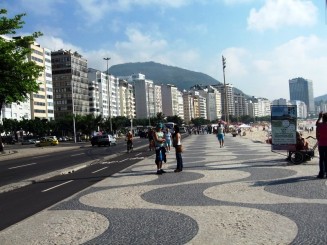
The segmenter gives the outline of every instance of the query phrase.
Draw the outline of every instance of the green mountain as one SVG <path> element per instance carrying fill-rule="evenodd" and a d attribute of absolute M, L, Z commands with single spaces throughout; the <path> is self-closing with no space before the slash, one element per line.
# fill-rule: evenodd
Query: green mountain
<path fill-rule="evenodd" d="M 188 90 L 192 87 L 196 85 L 210 85 L 221 84 L 221 82 L 205 74 L 200 72 L 196 72 L 185 69 L 172 66 L 165 65 L 153 62 L 139 62 L 135 63 L 128 63 L 110 66 L 109 73 L 115 76 L 128 76 L 134 74 L 140 73 L 145 75 L 146 79 L 152 80 L 156 85 L 165 84 L 174 84 L 178 89 L 182 91 L 184 89 Z M 315 98 L 314 101 L 321 101 L 319 100 L 327 101 L 327 94 Z M 244 94 L 242 91 L 234 87 L 234 92 Z M 245 98 L 249 98 L 253 96 L 250 96 L 245 94 Z"/>
<path fill-rule="evenodd" d="M 323 101 L 327 102 L 327 94 L 324 95 L 320 96 L 319 96 L 315 98 L 314 99 L 315 102 L 318 102 Z"/>
<path fill-rule="evenodd" d="M 187 91 L 191 87 L 197 84 L 207 85 L 220 84 L 220 82 L 213 78 L 205 74 L 167 65 L 163 65 L 158 63 L 152 62 L 140 62 L 136 63 L 128 63 L 116 65 L 109 68 L 109 73 L 115 76 L 126 76 L 134 74 L 140 73 L 145 75 L 146 79 L 153 80 L 154 84 L 160 85 L 161 84 L 173 84 L 181 90 L 186 89 Z"/>

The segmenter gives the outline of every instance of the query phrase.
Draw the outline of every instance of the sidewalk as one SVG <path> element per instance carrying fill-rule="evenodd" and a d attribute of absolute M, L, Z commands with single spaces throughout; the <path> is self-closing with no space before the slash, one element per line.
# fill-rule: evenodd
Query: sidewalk
<path fill-rule="evenodd" d="M 270 145 L 252 142 L 241 137 L 226 136 L 226 147 L 219 148 L 216 136 L 210 135 L 193 135 L 184 139 L 184 170 L 180 173 L 173 173 L 177 163 L 173 152 L 167 154 L 168 162 L 164 167 L 168 173 L 159 176 L 155 175 L 154 156 L 143 160 L 131 167 L 104 180 L 60 203 L 0 232 L 0 244 L 171 244 L 327 244 L 327 196 L 326 179 L 320 180 L 315 178 L 318 171 L 318 158 L 301 165 L 289 165 L 283 160 L 285 157 L 270 151 Z"/>

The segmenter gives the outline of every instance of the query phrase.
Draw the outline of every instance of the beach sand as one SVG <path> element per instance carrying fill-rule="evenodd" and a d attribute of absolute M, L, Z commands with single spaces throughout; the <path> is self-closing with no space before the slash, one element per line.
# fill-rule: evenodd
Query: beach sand
<path fill-rule="evenodd" d="M 254 127 L 250 130 L 251 129 L 242 130 L 242 135 L 244 131 L 246 135 L 245 136 L 240 136 L 242 137 L 252 140 L 254 142 L 259 142 L 266 143 L 267 138 L 268 139 L 270 132 L 266 130 L 265 129 L 264 131 L 262 126 L 258 127 Z M 306 138 L 309 136 L 316 137 L 316 133 L 315 131 L 311 131 L 310 133 L 306 131 L 303 131 L 301 132 L 303 137 Z M 316 140 L 311 138 L 307 139 L 305 140 L 307 140 L 309 144 L 309 148 L 311 148 L 316 144 Z M 318 151 L 318 149 L 316 149 L 315 152 L 315 156 L 319 156 Z M 237 137 L 241 137 L 239 136 L 237 136 Z"/>

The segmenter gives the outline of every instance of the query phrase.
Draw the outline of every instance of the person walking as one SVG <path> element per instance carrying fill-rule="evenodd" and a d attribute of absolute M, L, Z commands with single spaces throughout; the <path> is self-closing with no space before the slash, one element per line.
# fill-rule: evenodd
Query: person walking
<path fill-rule="evenodd" d="M 175 151 L 177 163 L 177 166 L 174 172 L 181 172 L 183 169 L 182 149 L 181 138 L 180 130 L 178 126 L 179 125 L 175 125 L 174 127 L 173 142 L 173 146 L 175 147 Z"/>
<path fill-rule="evenodd" d="M 164 134 L 162 131 L 163 126 L 160 122 L 156 127 L 156 132 L 154 132 L 153 137 L 154 137 L 155 149 L 156 155 L 155 162 L 157 166 L 157 170 L 156 174 L 160 175 L 166 172 L 162 169 L 162 165 L 163 161 L 166 161 L 165 147 L 165 141 Z"/>
<path fill-rule="evenodd" d="M 131 131 L 129 131 L 126 136 L 127 146 L 127 153 L 131 152 L 132 150 L 133 152 L 133 135 Z"/>
<path fill-rule="evenodd" d="M 224 146 L 224 138 L 225 132 L 224 127 L 221 123 L 221 122 L 218 123 L 217 132 L 217 136 L 220 146 L 220 148 Z"/>
<path fill-rule="evenodd" d="M 171 141 L 172 135 L 169 128 L 167 128 L 165 134 L 164 133 L 165 137 L 165 141 L 166 151 L 169 153 L 171 149 Z"/>
<path fill-rule="evenodd" d="M 316 122 L 316 137 L 318 142 L 319 160 L 319 172 L 317 178 L 324 178 L 324 177 L 327 173 L 327 113 L 320 112 L 318 118 Z M 322 122 L 319 121 L 322 119 Z"/>

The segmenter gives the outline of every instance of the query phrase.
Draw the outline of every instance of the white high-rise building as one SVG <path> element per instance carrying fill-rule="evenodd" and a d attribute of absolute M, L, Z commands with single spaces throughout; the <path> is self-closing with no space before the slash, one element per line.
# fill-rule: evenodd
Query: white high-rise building
<path fill-rule="evenodd" d="M 134 74 L 129 78 L 132 83 L 134 87 L 135 100 L 136 112 L 136 118 L 148 118 L 155 117 L 156 115 L 155 106 L 154 85 L 152 80 L 145 79 L 145 75 L 141 74 Z"/>
<path fill-rule="evenodd" d="M 96 116 L 100 115 L 104 118 L 109 118 L 109 86 L 107 78 L 107 74 L 104 73 L 98 70 L 92 68 L 88 68 L 88 72 L 89 92 L 90 110 L 90 114 L 92 114 Z"/>
<path fill-rule="evenodd" d="M 298 100 L 293 100 L 289 101 L 291 105 L 296 105 L 297 111 L 297 118 L 299 118 L 303 119 L 307 118 L 308 114 L 307 108 L 306 104 L 302 101 Z"/>
<path fill-rule="evenodd" d="M 43 119 L 54 120 L 54 111 L 53 92 L 52 77 L 51 54 L 50 50 L 41 46 L 41 45 L 35 42 L 30 45 L 32 52 L 26 58 L 27 61 L 31 61 L 35 62 L 38 66 L 44 67 L 44 71 L 40 73 L 40 75 L 36 81 L 39 85 L 39 90 L 35 93 L 31 93 L 26 100 L 19 103 L 20 104 L 15 103 L 4 105 L 3 108 L 0 108 L 2 110 L 1 117 L 4 118 L 20 120 L 25 119 Z M 12 40 L 12 38 L 1 35 L 1 39 L 2 38 L 8 41 Z M 15 37 L 16 40 L 22 37 Z"/>
<path fill-rule="evenodd" d="M 164 85 L 165 84 L 161 85 L 162 99 L 162 103 L 163 107 L 161 108 L 163 109 L 162 111 L 165 116 L 173 116 L 177 115 L 177 117 L 179 112 L 178 95 L 178 90 L 176 86 L 174 85 L 168 84 Z"/>
<path fill-rule="evenodd" d="M 124 116 L 130 119 L 132 119 L 136 117 L 135 107 L 135 103 L 134 90 L 133 85 L 127 82 L 126 80 L 120 79 L 119 81 L 120 101 L 120 106 L 121 116 Z"/>

